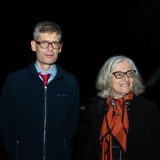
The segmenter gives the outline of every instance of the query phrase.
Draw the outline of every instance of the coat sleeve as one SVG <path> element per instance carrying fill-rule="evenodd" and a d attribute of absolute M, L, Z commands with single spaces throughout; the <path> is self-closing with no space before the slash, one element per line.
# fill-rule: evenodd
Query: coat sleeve
<path fill-rule="evenodd" d="M 151 135 L 153 139 L 151 144 L 151 148 L 153 153 L 152 152 L 153 157 L 151 158 L 155 159 L 158 158 L 156 159 L 160 159 L 160 153 L 158 152 L 160 152 L 159 148 L 160 150 L 159 144 L 160 146 L 160 137 L 159 139 L 160 135 L 160 108 L 157 108 L 159 107 L 155 104 L 154 106 L 154 103 L 150 112 L 151 116 Z"/>
<path fill-rule="evenodd" d="M 91 160 L 89 159 L 95 160 L 99 160 L 100 158 L 101 153 L 101 149 L 99 139 L 99 134 L 103 117 L 104 113 L 104 107 L 106 107 L 106 103 L 105 103 L 104 99 L 98 97 L 94 99 L 90 102 L 87 108 L 86 115 L 87 118 L 86 118 L 88 126 L 87 127 L 87 131 L 86 136 L 87 134 L 86 141 L 86 147 L 84 155 L 84 159 L 87 160 Z"/>
<path fill-rule="evenodd" d="M 9 134 L 11 133 L 10 131 L 11 125 L 10 127 L 10 122 L 12 121 L 11 117 L 12 109 L 13 102 L 12 97 L 13 97 L 12 82 L 10 78 L 8 76 L 2 88 L 0 98 L 0 157 L 3 157 L 5 153 L 5 149 L 4 145 L 8 140 L 10 136 Z"/>

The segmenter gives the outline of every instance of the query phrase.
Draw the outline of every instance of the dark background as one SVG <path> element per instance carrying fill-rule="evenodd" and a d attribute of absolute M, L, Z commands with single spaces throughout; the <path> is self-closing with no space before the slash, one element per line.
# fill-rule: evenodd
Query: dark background
<path fill-rule="evenodd" d="M 0 67 L 1 70 L 0 89 L 8 73 L 29 65 L 34 58 L 35 53 L 31 52 L 30 43 L 32 36 L 33 28 L 36 23 L 42 20 L 52 20 L 56 22 L 61 26 L 63 33 L 63 48 L 62 52 L 59 56 L 57 63 L 67 70 L 75 74 L 79 82 L 81 95 L 81 105 L 85 106 L 88 99 L 92 97 L 96 92 L 94 87 L 97 74 L 100 68 L 106 60 L 108 58 L 113 55 L 120 54 L 126 55 L 133 59 L 137 65 L 145 83 L 157 68 L 160 67 L 159 63 L 160 59 L 160 0 L 128 0 L 127 2 L 120 0 L 103 0 L 94 1 L 84 0 L 72 2 L 68 0 L 64 1 L 61 0 L 57 1 L 37 1 L 35 0 L 31 2 L 27 1 L 18 2 L 14 1 L 3 1 L 3 6 L 1 3 L 0 18 L 0 29 L 1 34 L 0 41 L 1 56 Z M 84 148 L 86 141 L 85 136 L 86 122 L 83 118 L 83 111 L 81 111 L 81 122 L 75 146 L 78 146 L 75 152 L 76 158 L 74 159 L 80 160 L 83 156 Z M 149 91 L 149 97 L 153 97 L 154 94 L 158 95 L 159 89 L 157 87 Z M 159 96 L 155 99 L 159 102 Z"/>
<path fill-rule="evenodd" d="M 136 1 L 131 0 L 127 2 L 115 0 L 109 1 L 81 1 L 72 2 L 68 1 L 48 1 L 20 2 L 16 4 L 15 1 L 7 3 L 2 6 L 3 12 L 1 10 L 1 61 L 0 66 L 2 75 L 1 76 L 1 87 L 8 73 L 20 68 L 27 66 L 34 59 L 34 54 L 30 48 L 30 42 L 32 39 L 32 33 L 34 25 L 39 21 L 44 20 L 52 20 L 56 22 L 61 26 L 63 33 L 63 48 L 62 52 L 59 56 L 57 63 L 63 66 L 63 68 L 75 74 L 79 82 L 81 94 L 81 104 L 84 105 L 87 99 L 91 97 L 95 94 L 95 82 L 97 74 L 100 68 L 106 60 L 109 57 L 116 54 L 123 54 L 128 56 L 133 59 L 136 63 L 145 82 L 151 75 L 155 69 L 159 67 L 159 62 L 160 58 L 159 54 L 160 48 L 160 2 L 157 0 L 140 0 Z"/>

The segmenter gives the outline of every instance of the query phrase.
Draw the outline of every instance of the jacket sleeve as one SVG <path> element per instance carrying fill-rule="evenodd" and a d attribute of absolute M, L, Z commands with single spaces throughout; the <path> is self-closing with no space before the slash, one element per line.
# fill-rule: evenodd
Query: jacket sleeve
<path fill-rule="evenodd" d="M 151 111 L 150 110 L 151 118 L 151 135 L 153 139 L 151 144 L 151 148 L 153 153 L 152 152 L 153 157 L 151 158 L 155 159 L 157 158 L 158 160 L 160 157 L 159 150 L 160 140 L 159 135 L 160 137 L 160 108 L 157 108 L 159 107 L 155 104 L 154 106 L 153 104 Z M 155 158 L 153 158 L 154 156 Z"/>
<path fill-rule="evenodd" d="M 11 120 L 12 122 L 11 115 L 12 111 L 12 107 L 11 106 L 13 105 L 12 94 L 13 96 L 12 86 L 11 82 L 12 82 L 10 78 L 8 77 L 5 82 L 2 88 L 1 92 L 0 101 L 0 156 L 4 156 L 2 155 L 1 154 L 4 154 L 4 149 L 3 151 L 4 145 L 4 143 L 7 142 L 10 136 L 9 134 L 11 133 L 10 130 L 11 126 L 10 125 Z"/>
<path fill-rule="evenodd" d="M 71 82 L 71 79 L 69 83 L 69 84 L 72 91 L 72 95 L 71 99 L 72 98 L 71 102 L 72 104 L 72 108 L 70 113 L 67 119 L 67 124 L 70 124 L 70 126 L 65 126 L 69 128 L 64 128 L 64 131 L 65 129 L 68 133 L 68 136 L 71 138 L 73 138 L 75 135 L 79 127 L 80 119 L 80 99 L 79 86 L 77 81 L 74 77 Z"/>
<path fill-rule="evenodd" d="M 95 160 L 99 160 L 100 158 L 101 149 L 99 139 L 99 133 L 103 117 L 104 113 L 104 107 L 106 107 L 106 105 L 104 99 L 97 97 L 95 97 L 87 107 L 86 114 L 87 131 L 86 136 L 86 147 L 84 155 L 84 159 L 87 160 L 91 160 L 89 159 Z"/>

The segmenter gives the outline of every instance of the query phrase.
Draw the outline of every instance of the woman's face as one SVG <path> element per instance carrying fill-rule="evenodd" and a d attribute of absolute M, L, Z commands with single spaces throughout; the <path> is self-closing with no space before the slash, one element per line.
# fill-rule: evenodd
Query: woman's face
<path fill-rule="evenodd" d="M 113 94 L 114 98 L 116 98 L 116 99 L 124 97 L 126 95 L 132 90 L 134 81 L 133 78 L 129 78 L 127 75 L 128 74 L 128 76 L 129 75 L 133 73 L 128 72 L 126 71 L 128 71 L 132 70 L 130 64 L 126 61 L 122 61 L 124 62 L 120 62 L 118 65 L 113 68 L 112 73 L 119 72 L 117 73 L 116 73 L 119 79 L 116 78 L 114 74 L 112 74 L 111 85 L 110 83 L 111 90 Z M 121 72 L 128 73 L 124 75 L 124 77 L 120 78 L 121 77 L 121 73 L 123 75 L 123 73 Z"/>

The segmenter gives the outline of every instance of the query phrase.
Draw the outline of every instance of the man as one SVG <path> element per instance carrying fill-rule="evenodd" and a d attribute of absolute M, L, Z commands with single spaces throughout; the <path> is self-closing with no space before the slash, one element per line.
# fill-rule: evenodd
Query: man
<path fill-rule="evenodd" d="M 31 63 L 29 67 L 16 71 L 8 75 L 3 87 L 0 99 L 0 137 L 2 144 L 6 151 L 9 159 L 16 160 L 72 160 L 72 145 L 73 139 L 79 124 L 80 105 L 79 104 L 79 87 L 76 78 L 70 73 L 64 70 L 59 66 L 55 64 L 62 49 L 62 44 L 61 40 L 62 36 L 61 28 L 56 23 L 48 21 L 44 21 L 38 23 L 34 28 L 33 35 L 33 39 L 31 42 L 31 50 L 36 53 L 36 61 Z"/>

